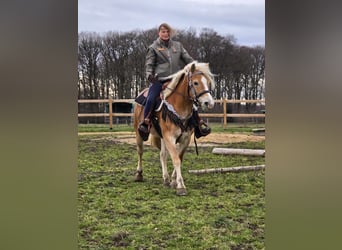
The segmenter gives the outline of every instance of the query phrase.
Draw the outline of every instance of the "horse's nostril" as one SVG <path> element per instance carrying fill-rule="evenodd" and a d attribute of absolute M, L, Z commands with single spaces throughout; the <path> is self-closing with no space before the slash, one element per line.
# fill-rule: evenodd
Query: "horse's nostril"
<path fill-rule="evenodd" d="M 204 105 L 208 107 L 209 105 L 209 103 L 208 102 L 203 103 L 206 104 Z"/>

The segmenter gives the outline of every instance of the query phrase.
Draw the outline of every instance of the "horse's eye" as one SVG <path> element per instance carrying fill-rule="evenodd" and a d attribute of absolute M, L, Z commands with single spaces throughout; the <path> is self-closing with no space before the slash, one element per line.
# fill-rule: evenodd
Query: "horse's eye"
<path fill-rule="evenodd" d="M 196 87 L 198 84 L 198 82 L 196 81 L 193 83 Z"/>

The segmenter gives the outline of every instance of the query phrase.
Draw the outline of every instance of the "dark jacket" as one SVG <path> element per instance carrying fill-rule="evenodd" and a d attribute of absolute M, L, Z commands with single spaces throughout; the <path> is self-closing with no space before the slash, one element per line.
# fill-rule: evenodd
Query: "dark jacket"
<path fill-rule="evenodd" d="M 194 60 L 183 47 L 181 43 L 170 39 L 167 43 L 159 38 L 158 38 L 149 46 L 146 57 L 146 65 L 145 63 L 146 71 L 146 79 L 149 75 L 153 75 L 157 74 L 159 78 L 166 77 L 170 75 L 175 73 L 181 69 L 187 64 Z"/>

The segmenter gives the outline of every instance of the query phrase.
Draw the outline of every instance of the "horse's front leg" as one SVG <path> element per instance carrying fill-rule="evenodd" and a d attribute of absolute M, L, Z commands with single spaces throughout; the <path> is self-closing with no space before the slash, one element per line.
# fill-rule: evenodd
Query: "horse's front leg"
<path fill-rule="evenodd" d="M 170 185 L 171 187 L 176 189 L 177 188 L 177 184 L 176 175 L 177 177 L 176 172 L 174 167 L 171 177 L 171 181 Z"/>
<path fill-rule="evenodd" d="M 164 186 L 170 187 L 170 180 L 167 168 L 167 157 L 168 155 L 164 141 L 165 140 L 161 140 L 160 160 L 162 168 L 163 180 Z"/>
<path fill-rule="evenodd" d="M 173 171 L 172 177 L 176 179 L 176 189 L 177 195 L 186 195 L 186 189 L 181 172 L 181 162 L 182 162 L 177 149 L 176 146 L 175 139 L 171 136 L 165 136 L 164 141 L 165 145 L 169 152 L 171 157 L 174 168 L 174 173 Z"/>
<path fill-rule="evenodd" d="M 183 157 L 186 150 L 190 142 L 191 134 L 187 137 L 183 138 L 184 140 L 179 145 L 178 149 L 178 153 L 181 163 L 183 162 Z M 172 179 L 170 186 L 174 188 L 177 188 L 177 174 L 175 169 L 174 169 L 171 176 L 171 181 Z"/>

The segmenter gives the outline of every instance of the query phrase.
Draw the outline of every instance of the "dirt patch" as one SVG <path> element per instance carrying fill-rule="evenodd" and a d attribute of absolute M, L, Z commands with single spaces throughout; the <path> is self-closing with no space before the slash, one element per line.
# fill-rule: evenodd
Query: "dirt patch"
<path fill-rule="evenodd" d="M 265 135 L 253 135 L 238 133 L 212 133 L 207 136 L 197 139 L 198 146 L 214 146 L 218 144 L 222 144 L 242 142 L 257 142 L 265 140 Z M 103 135 L 103 137 L 96 139 L 106 139 L 113 140 L 119 143 L 135 144 L 135 132 L 81 132 L 77 135 Z M 149 140 L 144 143 L 150 146 L 150 142 Z M 190 145 L 195 145 L 192 138 Z"/>

